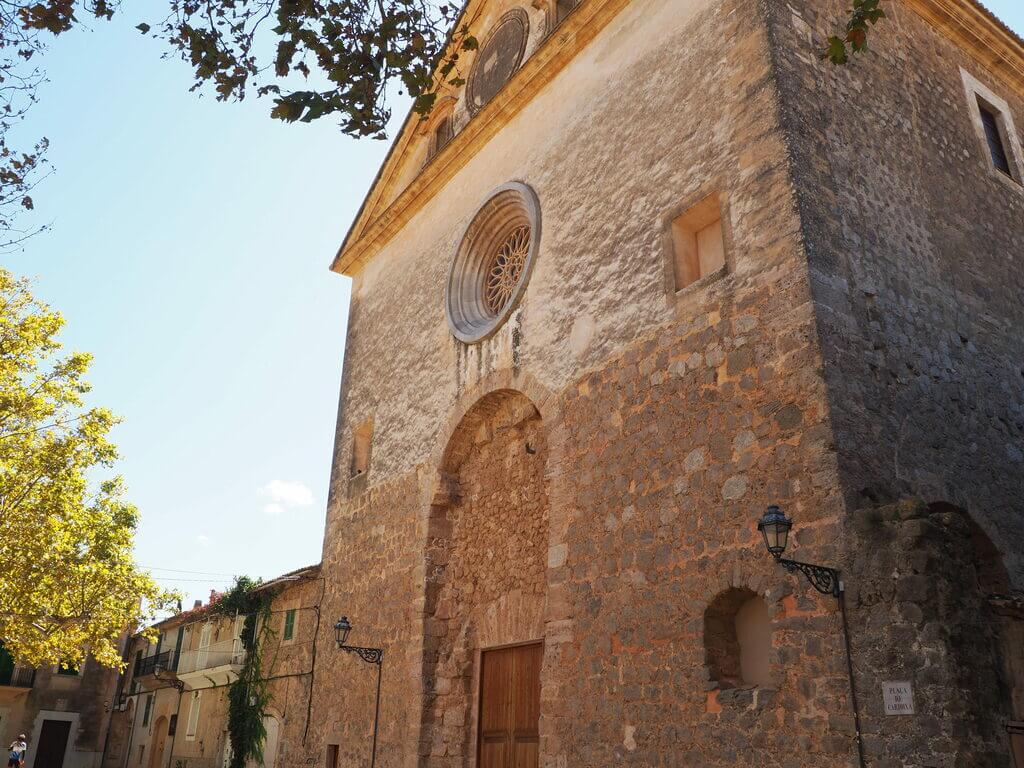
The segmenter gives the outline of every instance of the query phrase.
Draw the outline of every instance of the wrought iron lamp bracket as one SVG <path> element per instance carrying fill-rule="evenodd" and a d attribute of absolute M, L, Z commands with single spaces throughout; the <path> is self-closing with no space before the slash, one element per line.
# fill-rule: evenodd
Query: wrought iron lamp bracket
<path fill-rule="evenodd" d="M 823 594 L 839 597 L 843 591 L 843 587 L 838 570 L 823 566 L 777 557 L 776 561 L 788 571 L 792 573 L 800 571 L 817 591 Z"/>
<path fill-rule="evenodd" d="M 384 650 L 380 648 L 372 648 L 342 645 L 338 645 L 339 649 L 343 650 L 350 653 L 355 653 L 365 662 L 381 666 L 384 654 Z"/>

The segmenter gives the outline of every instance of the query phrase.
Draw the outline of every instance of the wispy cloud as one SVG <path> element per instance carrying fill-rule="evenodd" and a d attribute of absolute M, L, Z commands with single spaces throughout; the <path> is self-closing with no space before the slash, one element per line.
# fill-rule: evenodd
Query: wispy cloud
<path fill-rule="evenodd" d="M 199 534 L 197 537 L 197 541 L 201 546 L 205 547 L 209 547 L 211 540 L 207 535 L 203 534 Z"/>
<path fill-rule="evenodd" d="M 279 516 L 292 509 L 311 506 L 314 502 L 314 498 L 310 489 L 303 483 L 295 481 L 274 480 L 259 489 L 260 494 L 269 500 L 263 507 L 264 513 L 273 516 Z"/>

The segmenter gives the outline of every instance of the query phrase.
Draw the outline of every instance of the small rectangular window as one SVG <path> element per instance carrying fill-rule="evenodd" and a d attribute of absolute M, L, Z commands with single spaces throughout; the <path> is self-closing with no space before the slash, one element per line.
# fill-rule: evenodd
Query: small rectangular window
<path fill-rule="evenodd" d="M 292 639 L 294 635 L 294 630 L 296 611 L 295 609 L 291 609 L 285 612 L 283 639 L 287 641 Z"/>
<path fill-rule="evenodd" d="M 360 475 L 368 471 L 370 464 L 371 446 L 373 430 L 372 421 L 367 421 L 355 430 L 353 438 L 353 447 L 351 473 L 353 477 Z"/>
<path fill-rule="evenodd" d="M 979 99 L 978 103 L 981 119 L 990 156 L 993 166 L 1002 173 L 1011 178 L 1012 174 L 1009 158 L 1002 133 L 1000 114 Z"/>
<path fill-rule="evenodd" d="M 431 155 L 437 154 L 442 149 L 450 142 L 453 137 L 453 129 L 451 116 L 444 116 L 438 123 L 434 130 L 433 143 Z"/>
<path fill-rule="evenodd" d="M 146 727 L 149 723 L 153 701 L 153 695 L 147 695 L 145 702 L 144 711 L 142 724 Z"/>
<path fill-rule="evenodd" d="M 333 744 L 329 744 L 327 748 L 326 768 L 338 768 L 339 745 Z"/>
<path fill-rule="evenodd" d="M 201 691 L 194 691 L 190 703 L 186 732 L 186 741 L 195 741 L 199 719 L 201 703 Z"/>
<path fill-rule="evenodd" d="M 79 676 L 79 669 L 77 665 L 69 662 L 67 663 L 61 662 L 58 666 L 58 675 L 75 676 Z"/>
<path fill-rule="evenodd" d="M 673 254 L 673 266 L 676 292 L 697 281 L 718 272 L 725 264 L 725 247 L 719 199 L 717 195 L 712 195 L 673 219 L 671 223 L 671 235 Z"/>

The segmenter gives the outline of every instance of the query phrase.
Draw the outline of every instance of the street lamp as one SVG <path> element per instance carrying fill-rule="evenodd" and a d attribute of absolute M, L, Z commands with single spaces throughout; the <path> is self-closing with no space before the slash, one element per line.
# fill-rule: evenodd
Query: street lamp
<path fill-rule="evenodd" d="M 801 572 L 818 592 L 835 597 L 840 609 L 852 706 L 854 715 L 859 764 L 862 768 L 866 766 L 863 748 L 858 704 L 854 680 L 848 624 L 845 607 L 844 586 L 837 569 L 788 559 L 782 557 L 788 545 L 789 533 L 793 526 L 792 520 L 786 516 L 778 505 L 770 505 L 759 520 L 757 528 L 762 533 L 766 547 L 777 563 L 791 573 Z"/>
<path fill-rule="evenodd" d="M 843 594 L 843 587 L 839 571 L 833 568 L 786 559 L 782 557 L 788 544 L 788 536 L 793 524 L 791 519 L 787 518 L 778 505 L 770 505 L 758 523 L 758 529 L 763 535 L 766 547 L 775 560 L 790 572 L 800 571 L 806 576 L 814 588 L 823 594 L 831 595 L 838 598 Z"/>
<path fill-rule="evenodd" d="M 378 731 L 382 664 L 384 653 L 383 648 L 372 648 L 346 645 L 347 639 L 353 627 L 346 616 L 342 616 L 334 625 L 337 648 L 350 653 L 355 653 L 365 662 L 373 664 L 377 667 L 377 679 L 372 747 L 370 768 L 374 768 L 376 755 Z"/>

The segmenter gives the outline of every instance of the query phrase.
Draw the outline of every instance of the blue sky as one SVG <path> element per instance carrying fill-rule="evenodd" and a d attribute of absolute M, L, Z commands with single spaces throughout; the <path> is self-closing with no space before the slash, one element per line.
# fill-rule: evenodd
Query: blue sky
<path fill-rule="evenodd" d="M 137 540 L 137 561 L 193 599 L 228 585 L 232 573 L 269 577 L 319 560 L 349 296 L 349 282 L 327 268 L 387 148 L 383 142 L 346 139 L 328 119 L 313 125 L 285 125 L 268 118 L 269 103 L 256 101 L 227 105 L 189 93 L 190 71 L 177 60 L 161 60 L 159 44 L 132 29 L 157 3 L 127 5 L 113 23 L 97 23 L 57 40 L 44 61 L 50 80 L 21 135 L 27 140 L 47 135 L 56 172 L 33 194 L 42 221 L 53 222 L 53 231 L 30 240 L 23 252 L 2 256 L 5 267 L 37 278 L 36 293 L 67 316 L 66 345 L 94 353 L 93 400 L 125 417 L 114 435 L 123 455 L 119 468 L 144 516 Z M 988 0 L 987 5 L 1014 29 L 1024 33 L 1024 8 L 1019 0 Z"/>

